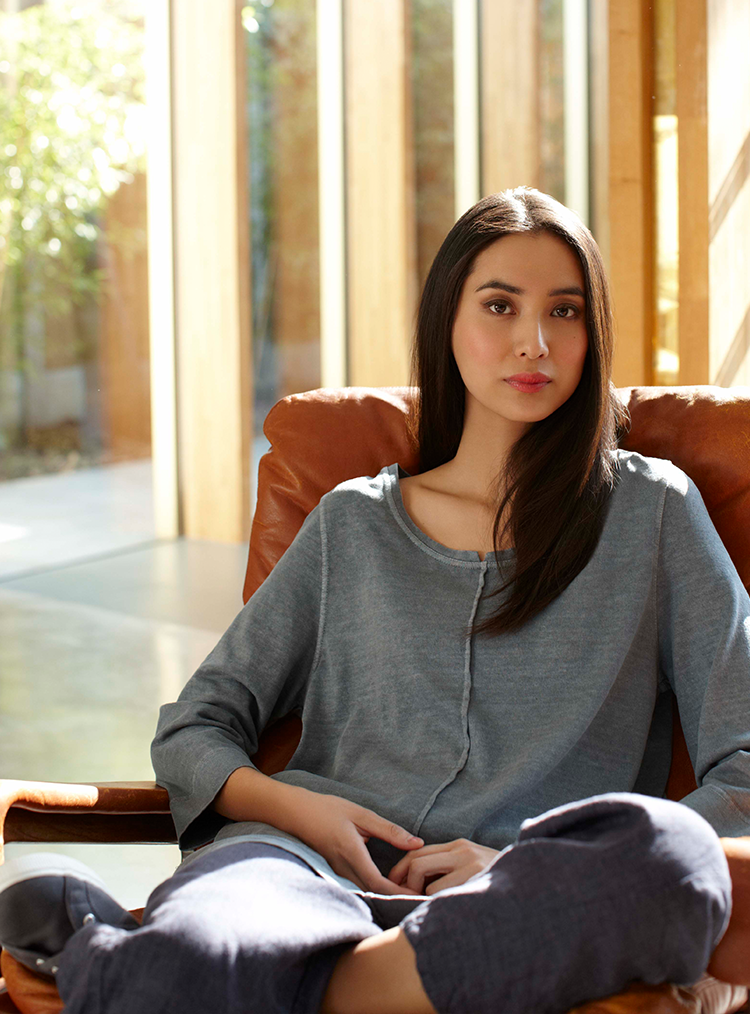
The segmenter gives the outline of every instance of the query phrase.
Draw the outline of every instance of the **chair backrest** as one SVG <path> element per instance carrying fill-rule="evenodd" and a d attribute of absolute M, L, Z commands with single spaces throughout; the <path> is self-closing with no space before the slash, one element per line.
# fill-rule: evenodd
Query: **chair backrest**
<path fill-rule="evenodd" d="M 272 447 L 260 461 L 257 505 L 252 527 L 244 596 L 245 602 L 268 575 L 322 495 L 341 482 L 360 475 L 376 475 L 383 466 L 396 462 L 413 475 L 418 469 L 416 449 L 410 443 L 405 422 L 415 393 L 411 387 L 322 389 L 285 397 L 269 412 L 263 429 Z M 619 389 L 619 395 L 631 412 L 632 426 L 621 446 L 648 456 L 670 459 L 692 478 L 700 490 L 713 521 L 745 585 L 750 585 L 750 388 L 689 387 L 635 387 Z M 301 726 L 297 718 L 286 718 L 265 732 L 255 762 L 268 774 L 284 769 L 298 742 Z M 695 788 L 694 775 L 676 711 L 673 757 L 667 794 L 677 800 Z"/>

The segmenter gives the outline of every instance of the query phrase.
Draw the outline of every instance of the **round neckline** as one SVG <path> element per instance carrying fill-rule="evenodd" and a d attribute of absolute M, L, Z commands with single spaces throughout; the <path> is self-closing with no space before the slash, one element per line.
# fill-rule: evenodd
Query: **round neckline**
<path fill-rule="evenodd" d="M 397 463 L 386 466 L 382 471 L 391 479 L 388 488 L 391 494 L 389 501 L 395 510 L 398 519 L 406 527 L 413 537 L 425 547 L 429 552 L 457 560 L 468 562 L 480 567 L 484 566 L 492 560 L 503 559 L 510 559 L 515 553 L 514 548 L 486 552 L 484 560 L 480 559 L 478 551 L 472 550 L 459 550 L 448 547 L 430 537 L 417 526 L 406 509 L 403 499 L 400 486 L 400 478 L 412 476 Z"/>

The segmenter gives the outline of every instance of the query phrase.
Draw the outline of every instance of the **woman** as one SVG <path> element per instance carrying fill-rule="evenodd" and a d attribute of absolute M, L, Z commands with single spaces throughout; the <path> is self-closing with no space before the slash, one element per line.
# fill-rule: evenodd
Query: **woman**
<path fill-rule="evenodd" d="M 631 980 L 693 982 L 702 975 L 729 922 L 732 884 L 719 836 L 750 832 L 750 735 L 743 720 L 750 704 L 750 602 L 690 480 L 670 463 L 616 450 L 617 430 L 626 417 L 611 388 L 612 330 L 606 278 L 596 243 L 575 214 L 536 190 L 519 188 L 484 198 L 455 224 L 438 252 L 422 294 L 414 353 L 421 474 L 408 477 L 397 465 L 338 486 L 310 513 L 293 543 L 179 696 L 162 710 L 152 753 L 157 780 L 167 787 L 182 849 L 197 849 L 151 897 L 139 929 L 86 870 L 45 858 L 6 870 L 0 902 L 0 940 L 21 959 L 56 977 L 67 1011 L 298 1012 L 426 1014 L 564 1011 L 576 1003 L 622 990 Z M 248 761 L 266 724 L 294 710 L 303 716 L 303 738 L 286 771 L 268 779 Z M 662 799 L 670 758 L 669 693 L 676 692 L 700 787 L 680 805 Z"/>

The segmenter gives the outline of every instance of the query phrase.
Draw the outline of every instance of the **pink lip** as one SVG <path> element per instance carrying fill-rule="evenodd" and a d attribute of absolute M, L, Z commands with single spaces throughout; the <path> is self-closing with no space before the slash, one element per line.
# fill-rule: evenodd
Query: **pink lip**
<path fill-rule="evenodd" d="M 540 372 L 535 373 L 525 373 L 514 375 L 504 380 L 516 389 L 525 393 L 533 393 L 542 390 L 550 382 L 550 378 Z"/>

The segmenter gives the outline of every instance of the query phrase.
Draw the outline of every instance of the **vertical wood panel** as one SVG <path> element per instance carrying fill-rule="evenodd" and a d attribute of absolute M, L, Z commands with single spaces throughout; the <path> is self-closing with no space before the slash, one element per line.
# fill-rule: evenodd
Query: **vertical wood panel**
<path fill-rule="evenodd" d="M 480 147 L 480 107 L 479 0 L 453 0 L 453 67 L 454 159 L 454 206 L 456 219 L 477 202 L 481 197 Z"/>
<path fill-rule="evenodd" d="M 347 381 L 346 320 L 346 254 L 345 221 L 343 20 L 342 0 L 317 0 L 316 38 L 317 52 L 318 180 L 320 263 L 321 386 L 345 386 Z"/>
<path fill-rule="evenodd" d="M 482 0 L 480 40 L 482 118 L 482 194 L 496 193 L 507 188 L 523 185 L 538 187 L 540 175 L 540 130 L 538 68 L 538 6 L 536 0 L 519 3 L 515 0 Z"/>
<path fill-rule="evenodd" d="M 586 0 L 565 0 L 563 45 L 564 61 L 565 149 L 565 203 L 579 215 L 586 224 L 590 226 L 589 169 L 589 27 L 588 5 Z"/>
<path fill-rule="evenodd" d="M 591 228 L 602 254 L 608 273 L 610 269 L 609 164 L 609 23 L 607 4 L 595 3 L 590 7 L 591 23 L 590 27 L 591 63 L 591 119 L 592 123 Z"/>
<path fill-rule="evenodd" d="M 107 280 L 101 305 L 100 360 L 102 395 L 101 406 L 105 446 L 114 460 L 126 460 L 147 457 L 151 454 L 151 426 L 149 361 L 148 254 L 145 241 L 140 239 L 147 216 L 145 175 L 137 173 L 132 183 L 121 186 L 109 199 L 104 214 L 104 262 Z M 111 241 L 112 236 L 125 238 L 124 242 Z"/>
<path fill-rule="evenodd" d="M 152 473 L 155 531 L 159 538 L 175 538 L 181 533 L 179 482 L 178 472 L 174 265 L 172 105 L 171 0 L 152 0 L 146 8 L 146 38 L 147 186 L 150 365 Z"/>
<path fill-rule="evenodd" d="M 347 230 L 349 298 L 349 382 L 354 385 L 388 386 L 408 383 L 408 354 L 416 304 L 416 257 L 412 123 L 409 78 L 409 27 L 407 0 L 381 0 L 377 3 L 345 0 L 345 97 L 347 188 Z"/>
<path fill-rule="evenodd" d="M 721 385 L 750 385 L 750 64 L 747 59 L 747 41 L 750 37 L 750 0 L 710 0 L 708 7 L 708 71 L 709 232 L 710 324 L 709 328 L 710 382 Z"/>
<path fill-rule="evenodd" d="M 273 8 L 274 35 L 272 53 L 273 110 L 272 143 L 272 217 L 275 291 L 273 329 L 278 366 L 278 397 L 320 387 L 320 275 L 318 219 L 318 162 L 315 5 L 311 0 L 302 4 L 295 0 L 275 0 Z"/>
<path fill-rule="evenodd" d="M 454 8 L 449 0 L 410 0 L 410 14 L 413 26 L 411 59 L 413 90 L 413 138 L 415 173 L 417 268 L 418 289 L 421 290 L 435 256 L 456 218 L 455 182 L 456 156 L 464 141 L 455 142 L 458 119 L 454 111 Z M 474 106 L 478 102 L 477 83 L 477 64 L 474 60 L 473 82 L 470 67 L 467 74 L 469 87 L 473 84 Z M 473 144 L 474 155 L 478 156 L 477 118 L 473 122 L 473 133 L 466 146 L 469 155 Z M 463 5 L 471 28 L 470 12 L 473 6 L 476 13 L 476 0 L 459 0 Z M 475 172 L 475 197 L 471 205 L 479 198 Z M 476 16 L 474 22 L 474 52 L 476 44 Z M 478 172 L 478 163 L 475 157 L 474 164 Z M 470 116 L 468 126 L 472 127 Z"/>
<path fill-rule="evenodd" d="M 652 375 L 652 347 L 654 326 L 652 152 L 652 63 L 653 55 L 650 6 L 646 0 L 610 0 L 608 12 L 609 20 L 609 202 L 610 268 L 617 338 L 612 378 L 617 386 L 650 384 Z"/>
<path fill-rule="evenodd" d="M 249 480 L 251 384 L 248 305 L 249 257 L 248 253 L 247 182 L 244 146 L 244 54 L 240 36 L 239 5 L 233 0 L 219 0 L 209 5 L 199 0 L 173 0 L 175 217 L 180 473 L 185 536 L 225 541 L 243 541 L 249 536 Z"/>
<path fill-rule="evenodd" d="M 709 382 L 709 267 L 707 69 L 707 33 L 706 0 L 694 0 L 688 3 L 676 2 L 675 7 L 676 60 L 676 106 L 678 121 L 679 258 L 679 384 L 705 384 Z"/>

